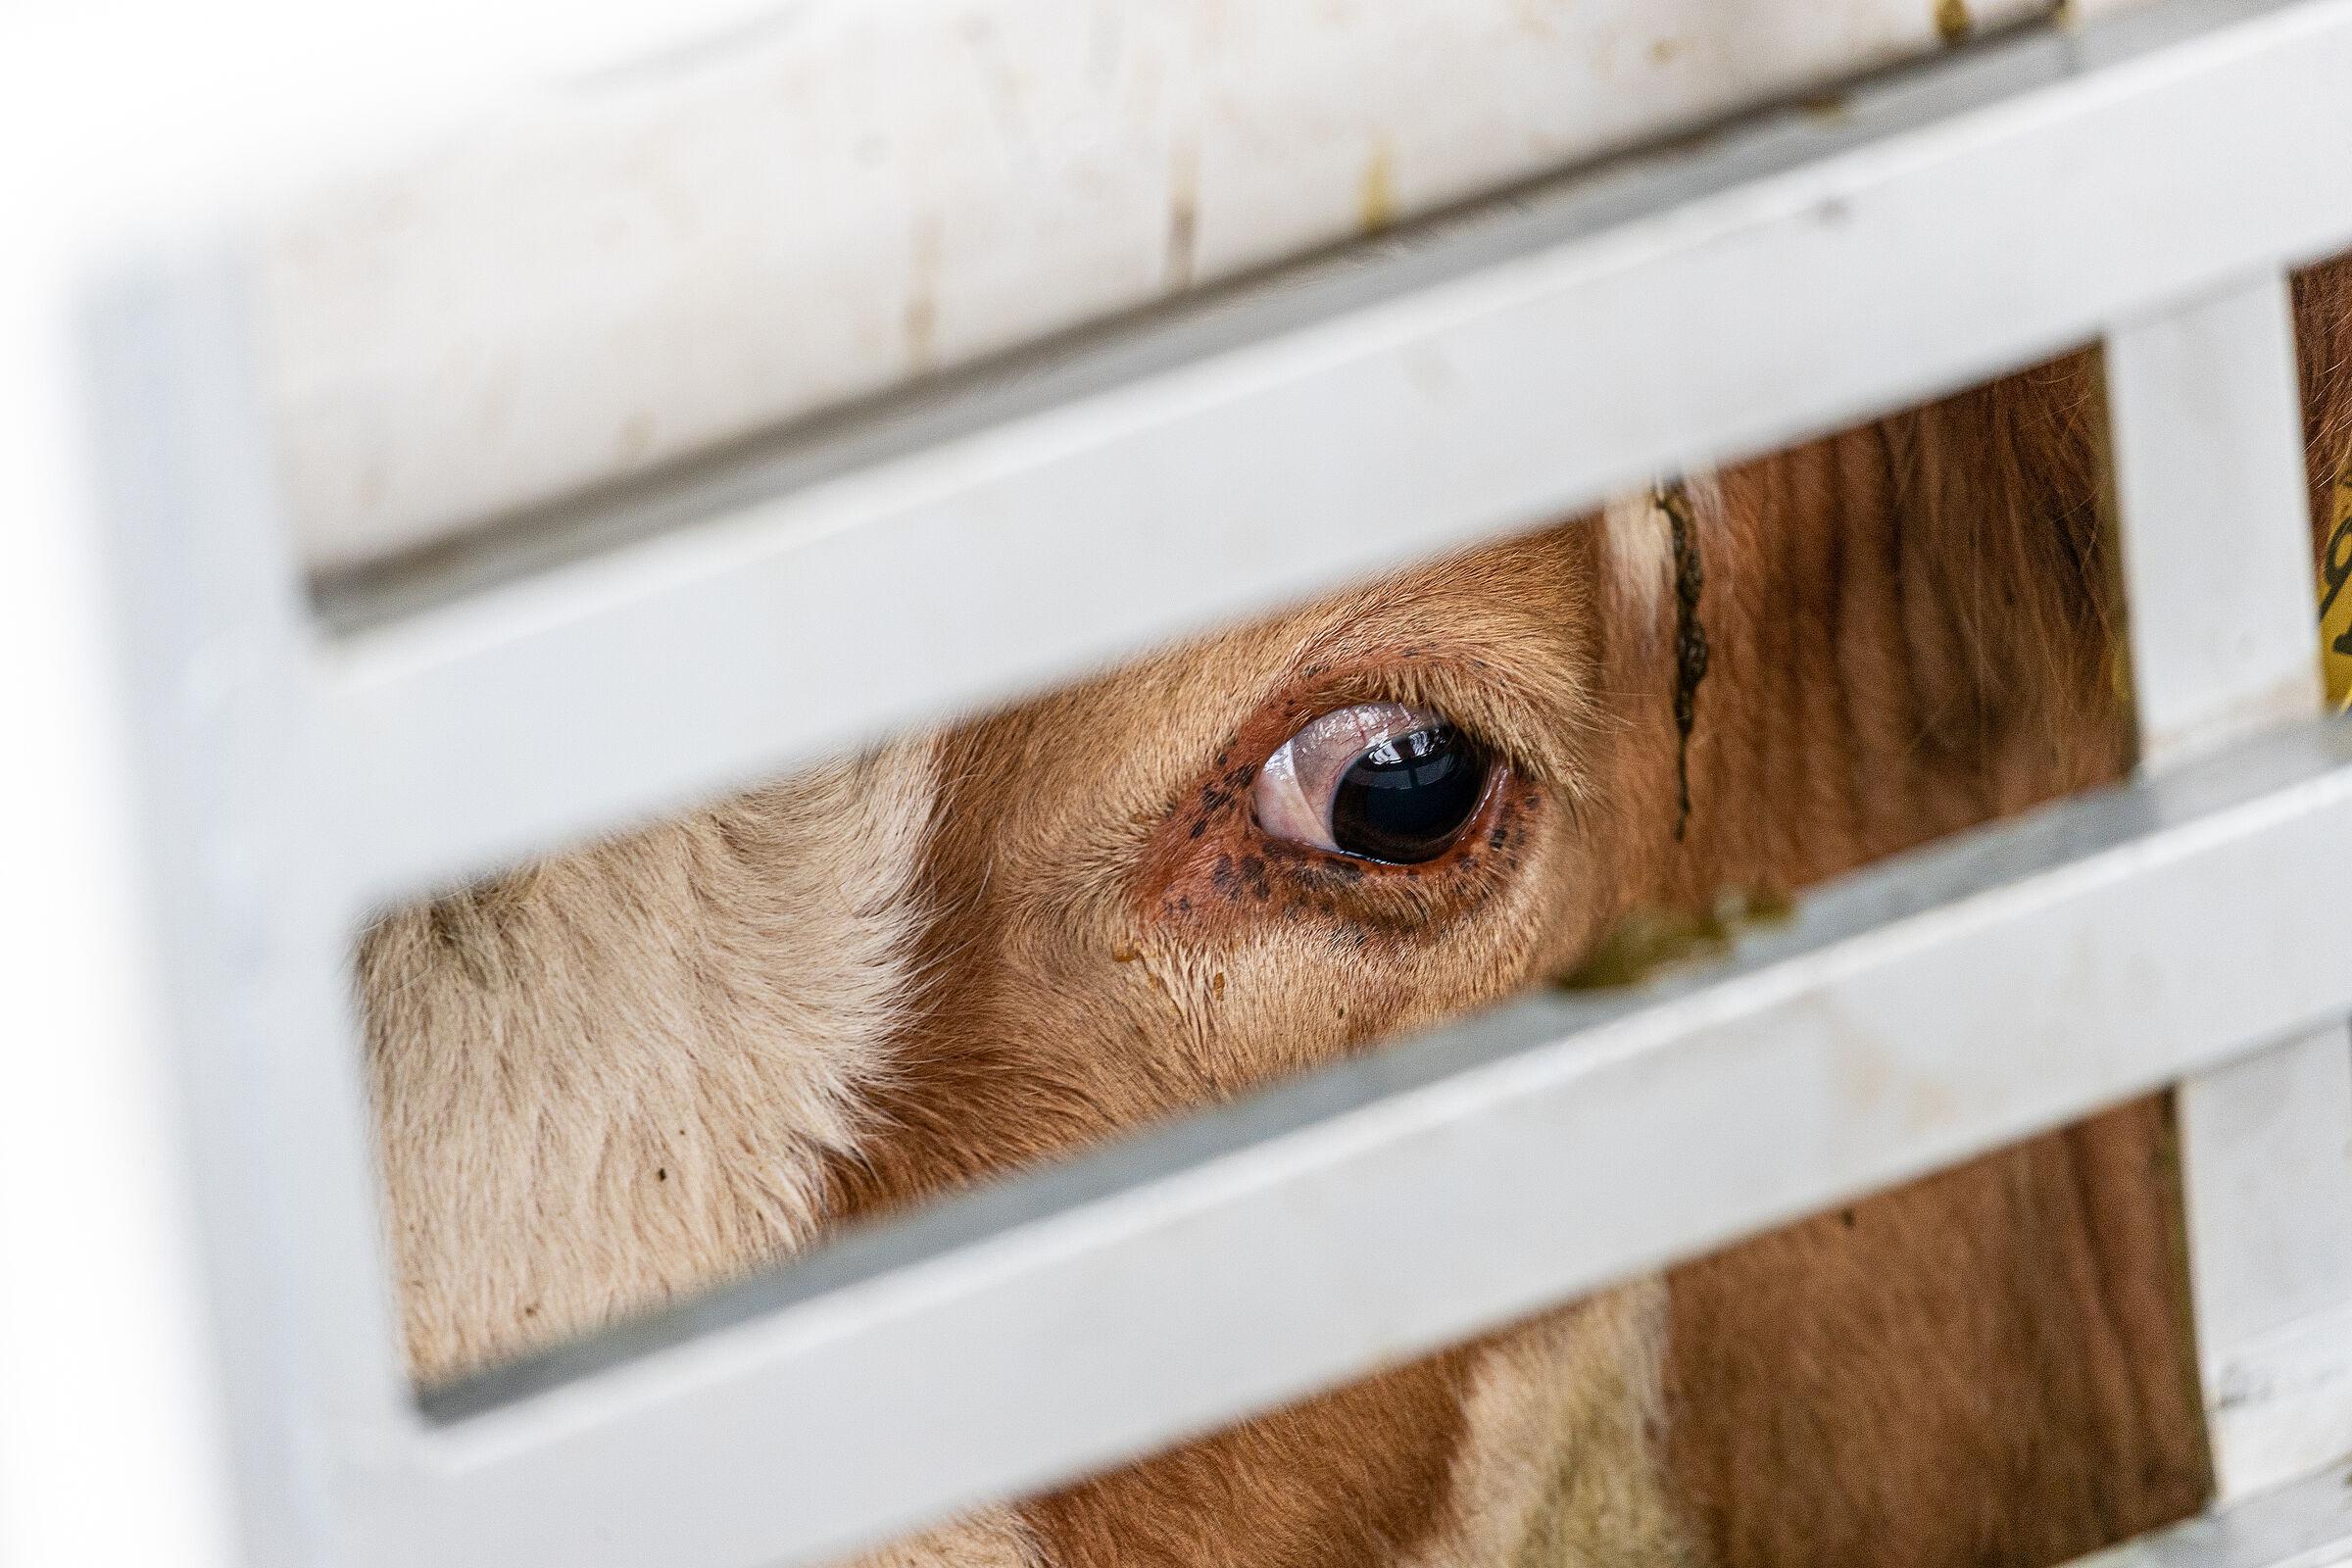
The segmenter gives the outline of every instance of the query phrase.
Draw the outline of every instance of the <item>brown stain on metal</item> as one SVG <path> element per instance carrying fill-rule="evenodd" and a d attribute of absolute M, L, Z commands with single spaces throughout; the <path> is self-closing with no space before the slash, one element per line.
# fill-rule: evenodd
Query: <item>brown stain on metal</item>
<path fill-rule="evenodd" d="M 933 367 L 937 324 L 937 289 L 944 242 L 938 216 L 926 214 L 915 226 L 910 245 L 908 296 L 903 319 L 909 370 L 919 375 Z"/>
<path fill-rule="evenodd" d="M 1841 1106 L 1866 1114 L 1877 1110 L 1896 1088 L 1894 1067 L 1877 1040 L 1833 1011 L 1822 1018 L 1829 1036 L 1828 1065 Z"/>
<path fill-rule="evenodd" d="M 1951 1082 L 1908 1064 L 1872 1029 L 1852 1018 L 1828 998 L 1816 996 L 1806 1009 L 1829 1041 L 1828 1066 L 1843 1106 L 1881 1119 L 1890 1114 L 1905 1137 L 1920 1137 L 1949 1128 L 1964 1107 L 1963 1090 Z"/>
<path fill-rule="evenodd" d="M 1576 969 L 1554 981 L 1559 988 L 1570 990 L 1613 989 L 1642 984 L 1674 967 L 1710 960 L 1728 955 L 1741 934 L 1783 925 L 1793 916 L 1793 902 L 1784 890 L 1727 888 L 1718 895 L 1713 907 L 1706 910 L 1645 906 L 1633 910 L 1619 921 Z"/>
<path fill-rule="evenodd" d="M 1367 235 L 1383 231 L 1394 223 L 1397 216 L 1397 205 L 1395 185 L 1395 153 L 1392 145 L 1384 139 L 1376 147 L 1364 170 L 1359 188 L 1358 219 L 1360 231 Z"/>
<path fill-rule="evenodd" d="M 1196 272 L 1199 202 L 1197 150 L 1188 144 L 1179 146 L 1172 155 L 1169 183 L 1169 214 L 1163 269 L 1163 287 L 1170 293 L 1183 291 L 1191 286 Z"/>
<path fill-rule="evenodd" d="M 1935 23 L 1941 41 L 1947 45 L 1955 44 L 1966 38 L 1973 28 L 1973 19 L 1965 0 L 1936 0 L 1935 11 Z"/>
<path fill-rule="evenodd" d="M 623 463 L 634 464 L 641 460 L 652 447 L 656 431 L 656 422 L 650 414 L 639 410 L 627 416 L 616 435 L 614 443 L 614 456 Z"/>

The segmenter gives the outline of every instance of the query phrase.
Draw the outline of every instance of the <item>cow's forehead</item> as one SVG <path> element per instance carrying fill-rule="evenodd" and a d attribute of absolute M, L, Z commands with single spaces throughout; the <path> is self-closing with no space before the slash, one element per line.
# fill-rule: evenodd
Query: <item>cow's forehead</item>
<path fill-rule="evenodd" d="M 1023 794 L 1041 814 L 1098 808 L 1101 815 L 1131 821 L 1209 767 L 1225 770 L 1259 760 L 1299 724 L 1348 702 L 1379 698 L 1427 704 L 1519 751 L 1564 784 L 1575 774 L 1574 733 L 1592 717 L 1594 685 L 1593 608 L 1607 552 L 1588 519 L 1403 572 L 1170 648 L 1102 676 L 977 722 L 957 743 L 1034 786 Z"/>

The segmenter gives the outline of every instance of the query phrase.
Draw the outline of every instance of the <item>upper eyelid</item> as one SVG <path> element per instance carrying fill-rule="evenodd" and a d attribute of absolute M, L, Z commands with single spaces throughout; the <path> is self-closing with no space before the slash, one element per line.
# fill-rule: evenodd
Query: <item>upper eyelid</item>
<path fill-rule="evenodd" d="M 1315 795 L 1325 795 L 1355 760 L 1380 744 L 1448 721 L 1433 710 L 1382 700 L 1375 700 L 1337 707 L 1304 723 L 1269 755 L 1269 765 L 1289 751 L 1296 757 L 1311 756 L 1322 743 L 1337 742 L 1338 746 L 1314 759 L 1330 771 L 1328 778 L 1317 778 Z M 1337 722 L 1348 715 L 1362 713 L 1367 710 L 1382 710 L 1377 718 L 1351 724 Z"/>
<path fill-rule="evenodd" d="M 1326 725 L 1332 738 L 1344 739 L 1363 750 L 1444 720 L 1430 710 L 1384 700 L 1374 700 L 1346 705 L 1328 710 L 1303 724 L 1282 743 L 1285 747 L 1298 742 L 1323 739 L 1313 733 Z M 1387 710 L 1378 721 L 1354 726 L 1356 733 L 1349 737 L 1340 733 L 1347 727 L 1334 722 L 1345 715 L 1359 713 L 1366 710 Z"/>
<path fill-rule="evenodd" d="M 1361 704 L 1397 704 L 1437 714 L 1524 780 L 1551 784 L 1582 796 L 1585 762 L 1579 738 L 1596 718 L 1585 670 L 1564 671 L 1539 661 L 1524 667 L 1487 642 L 1451 642 L 1436 629 L 1424 628 L 1386 654 L 1356 654 L 1327 662 L 1311 654 L 1303 657 L 1288 678 L 1262 689 L 1252 714 L 1228 732 L 1241 749 L 1233 760 L 1260 768 L 1278 748 L 1325 713 Z"/>

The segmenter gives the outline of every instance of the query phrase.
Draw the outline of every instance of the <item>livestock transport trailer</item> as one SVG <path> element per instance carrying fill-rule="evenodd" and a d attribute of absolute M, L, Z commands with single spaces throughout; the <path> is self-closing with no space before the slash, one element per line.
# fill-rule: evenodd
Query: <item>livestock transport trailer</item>
<path fill-rule="evenodd" d="M 986 1500 L 1035 1490 L 2166 1085 L 2177 1085 L 2198 1360 L 2218 1494 L 2207 1516 L 2098 1560 L 2265 1568 L 2352 1561 L 2352 732 L 2324 716 L 2287 273 L 2352 246 L 2352 0 L 2002 1 L 1361 0 L 1361 4 L 925 0 L 471 6 L 75 8 L 2 23 L 0 620 L 10 797 L 0 1169 L 0 1541 L 9 1564 L 497 1564 L 705 1568 L 819 1561 Z M 347 972 L 369 910 L 1344 579 L 1564 515 L 1664 475 L 1764 450 L 2101 341 L 2141 760 L 2133 779 L 1835 885 L 1702 979 L 1615 1002 L 1534 996 L 1244 1103 L 859 1236 L 706 1302 L 420 1401 L 401 1370 Z"/>

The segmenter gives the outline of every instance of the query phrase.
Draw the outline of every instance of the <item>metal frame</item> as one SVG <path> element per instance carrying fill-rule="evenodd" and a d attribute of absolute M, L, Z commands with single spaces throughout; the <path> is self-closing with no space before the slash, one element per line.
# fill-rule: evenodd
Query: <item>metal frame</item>
<path fill-rule="evenodd" d="M 2026 35 L 1854 95 L 1835 120 L 1797 114 L 1465 214 L 1380 248 L 1132 324 L 836 428 L 545 518 L 448 574 L 351 585 L 320 608 L 290 550 L 234 250 L 197 243 L 116 279 L 92 307 L 89 340 L 173 1052 L 204 1226 L 249 1554 L 259 1562 L 749 1563 L 813 1560 L 1003 1492 L 1049 1483 L 2183 1077 L 2203 1349 L 2226 1491 L 2313 1474 L 2350 1446 L 2352 1271 L 2323 1238 L 2341 1210 L 2352 1093 L 2338 1094 L 2352 996 L 2352 735 L 2301 721 L 2315 694 L 2282 269 L 2352 240 L 2352 0 L 2178 0 L 2084 28 Z M 754 1286 L 419 1408 L 399 1374 L 344 965 L 369 907 L 712 793 L 888 727 L 1022 691 L 1165 636 L 1420 554 L 1569 513 L 1649 473 L 1760 450 L 2105 334 L 2149 777 L 1852 878 L 1709 984 L 1608 1009 L 1539 998 L 1078 1164 L 834 1247 Z M 2230 1163 L 2274 1111 L 2312 1157 L 2282 1176 Z M 1565 1235 L 1544 1193 L 1615 1199 Z"/>
<path fill-rule="evenodd" d="M 1719 0 L 1583 0 L 1563 13 L 1530 13 L 1519 0 L 1360 0 L 1344 8 L 1279 1 L 1211 16 L 1184 0 L 897 0 L 861 7 L 819 2 L 700 38 L 672 6 L 668 48 L 622 60 L 559 93 L 521 91 L 460 135 L 345 165 L 271 208 L 258 250 L 258 302 L 297 527 L 313 564 L 348 565 L 478 528 L 483 517 L 632 472 L 1099 318 L 1360 237 L 1364 232 L 1939 48 L 1935 7 L 1920 0 L 1818 0 L 1725 14 Z M 1968 0 L 1978 33 L 2047 16 L 2057 0 Z"/>
<path fill-rule="evenodd" d="M 2285 279 L 2270 272 L 2157 318 L 2110 332 L 2105 352 L 2142 768 L 2153 772 L 2318 708 L 2300 411 Z M 2217 1490 L 2228 1500 L 2296 1478 L 2352 1449 L 2352 1034 L 2335 1021 L 2326 1029 L 2180 1084 L 2178 1099 L 2199 1354 Z"/>
<path fill-rule="evenodd" d="M 2152 1537 L 2079 1560 L 2075 1568 L 2340 1568 L 2352 1559 L 2352 1472 L 2338 1466 Z"/>

